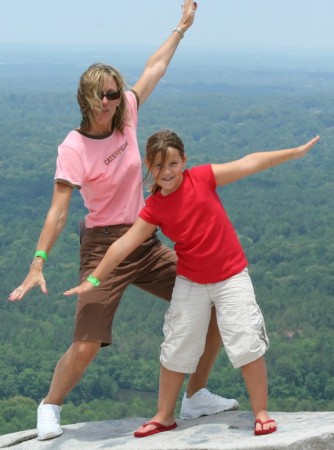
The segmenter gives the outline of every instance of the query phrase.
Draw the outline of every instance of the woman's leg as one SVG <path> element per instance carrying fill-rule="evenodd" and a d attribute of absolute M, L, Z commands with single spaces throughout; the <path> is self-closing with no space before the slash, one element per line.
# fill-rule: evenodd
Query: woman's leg
<path fill-rule="evenodd" d="M 49 391 L 44 400 L 44 404 L 50 404 L 61 405 L 68 394 L 76 385 L 79 381 L 87 368 L 97 354 L 100 348 L 100 342 L 92 342 L 80 341 L 78 342 L 74 342 L 64 355 L 61 357 L 56 366 L 53 376 Z"/>
<path fill-rule="evenodd" d="M 99 351 L 100 346 L 100 342 L 85 342 L 77 341 L 71 345 L 65 354 L 61 357 L 56 366 L 48 394 L 40 404 L 37 411 L 37 424 L 38 440 L 44 440 L 54 438 L 61 435 L 63 431 L 60 426 L 60 420 L 61 406 L 66 396 L 76 385 L 81 378 L 90 363 Z"/>

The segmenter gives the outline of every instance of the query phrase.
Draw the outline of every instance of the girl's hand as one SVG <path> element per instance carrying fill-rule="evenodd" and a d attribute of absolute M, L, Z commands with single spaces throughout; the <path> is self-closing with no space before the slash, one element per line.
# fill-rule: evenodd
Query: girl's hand
<path fill-rule="evenodd" d="M 70 289 L 64 292 L 65 297 L 66 296 L 69 296 L 77 294 L 82 294 L 90 291 L 94 288 L 93 284 L 87 281 L 85 281 L 80 284 L 80 285 Z"/>
<path fill-rule="evenodd" d="M 304 157 L 315 144 L 320 140 L 320 136 L 319 135 L 309 141 L 307 143 L 296 148 L 295 158 L 298 159 Z"/>

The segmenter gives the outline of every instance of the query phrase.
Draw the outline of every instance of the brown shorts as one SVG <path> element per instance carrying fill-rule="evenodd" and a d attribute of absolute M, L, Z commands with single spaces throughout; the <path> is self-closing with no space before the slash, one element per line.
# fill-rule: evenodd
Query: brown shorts
<path fill-rule="evenodd" d="M 131 284 L 165 300 L 170 300 L 175 281 L 176 267 L 176 256 L 173 250 L 163 245 L 155 234 L 128 256 L 101 284 L 90 292 L 82 295 L 78 299 L 76 313 L 74 335 L 73 341 L 85 341 L 100 342 L 102 346 L 110 345 L 112 341 L 112 324 L 118 306 L 125 289 Z M 95 268 L 104 256 L 110 245 L 127 231 L 130 226 L 126 225 L 117 225 L 115 226 L 88 228 L 84 230 L 81 236 L 80 261 L 80 280 L 85 279 Z"/>

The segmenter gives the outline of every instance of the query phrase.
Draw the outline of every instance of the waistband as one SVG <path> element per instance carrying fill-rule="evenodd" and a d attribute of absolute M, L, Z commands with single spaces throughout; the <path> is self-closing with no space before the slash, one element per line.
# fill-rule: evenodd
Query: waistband
<path fill-rule="evenodd" d="M 113 234 L 118 235 L 119 233 L 123 233 L 127 231 L 130 227 L 131 229 L 132 224 L 120 224 L 118 225 L 109 225 L 100 227 L 98 226 L 91 228 L 87 228 L 87 230 L 93 230 L 93 232 L 98 233 L 109 234 Z"/>

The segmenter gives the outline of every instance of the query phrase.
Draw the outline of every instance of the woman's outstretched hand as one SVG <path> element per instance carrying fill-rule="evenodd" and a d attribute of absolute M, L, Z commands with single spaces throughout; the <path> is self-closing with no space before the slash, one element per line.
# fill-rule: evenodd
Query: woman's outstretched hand
<path fill-rule="evenodd" d="M 197 2 L 195 2 L 191 0 L 184 0 L 184 2 L 182 6 L 182 17 L 178 25 L 184 33 L 192 24 L 193 24 L 195 15 L 197 8 Z"/>
<path fill-rule="evenodd" d="M 15 290 L 10 293 L 8 300 L 13 301 L 18 301 L 22 299 L 27 292 L 36 286 L 40 286 L 42 293 L 46 294 L 48 293 L 45 279 L 41 268 L 36 268 L 32 266 L 29 273 L 21 285 L 16 288 Z"/>

